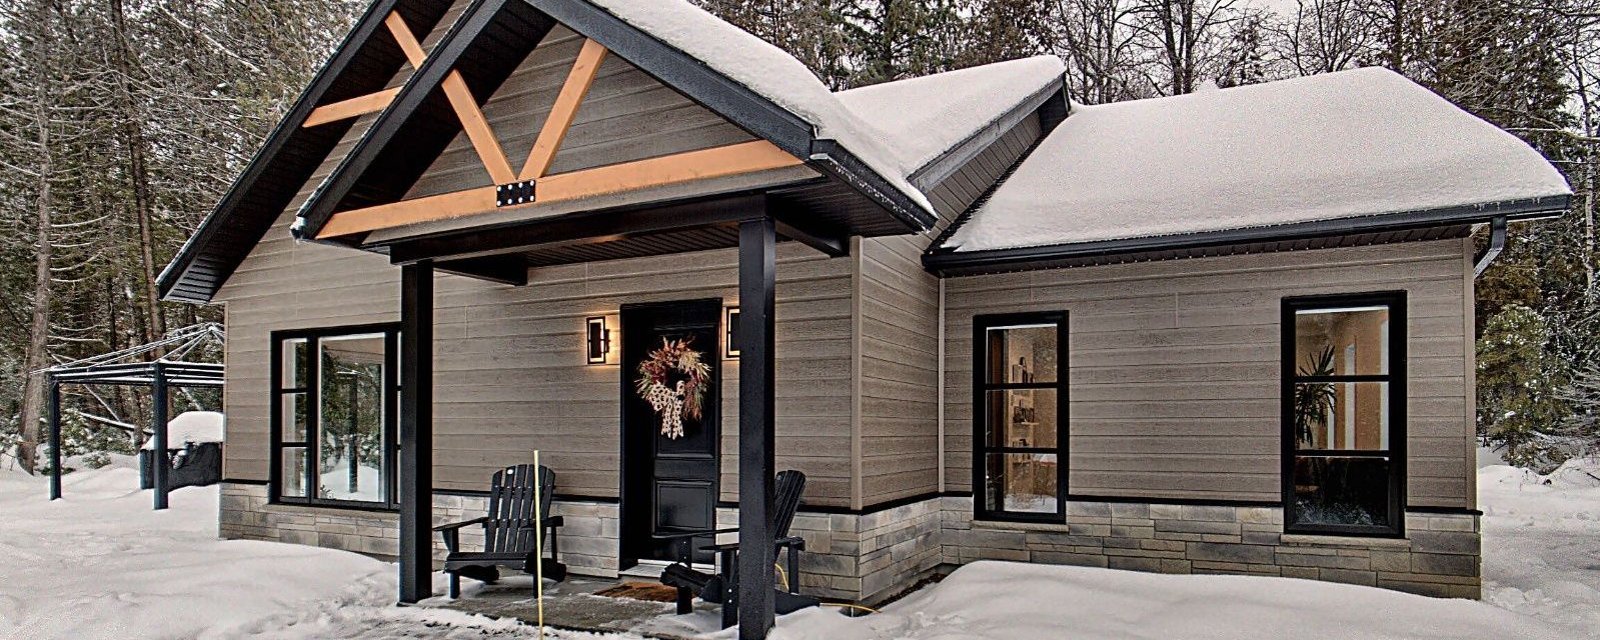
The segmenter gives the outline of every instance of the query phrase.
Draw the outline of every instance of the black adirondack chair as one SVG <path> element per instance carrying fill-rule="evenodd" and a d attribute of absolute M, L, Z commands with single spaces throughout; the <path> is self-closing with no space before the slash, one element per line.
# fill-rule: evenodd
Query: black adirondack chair
<path fill-rule="evenodd" d="M 556 475 L 549 468 L 524 464 L 512 466 L 493 474 L 486 516 L 438 526 L 433 529 L 440 532 L 448 552 L 443 569 L 449 576 L 449 598 L 459 598 L 460 577 L 464 576 L 492 584 L 499 578 L 499 567 L 507 567 L 533 574 L 539 561 L 544 563 L 543 575 L 558 581 L 565 579 L 566 566 L 559 562 L 558 530 L 563 524 L 561 517 L 550 514 Z M 479 524 L 484 527 L 484 547 L 482 552 L 466 552 L 459 548 L 460 529 Z M 534 499 L 535 481 L 539 491 L 539 511 L 550 558 L 538 558 L 535 538 Z"/>
<path fill-rule="evenodd" d="M 678 561 L 662 571 L 661 582 L 677 589 L 677 614 L 692 612 L 692 598 L 697 594 L 703 601 L 722 604 L 722 624 L 725 629 L 737 623 L 737 558 L 740 542 L 715 543 L 717 535 L 737 533 L 737 528 L 656 535 L 657 539 L 674 541 Z M 798 555 L 806 547 L 803 538 L 789 534 L 806 482 L 806 475 L 796 470 L 786 470 L 776 475 L 774 509 L 772 527 L 775 550 L 786 555 L 788 593 L 780 591 L 775 594 L 775 608 L 778 614 L 786 614 L 807 607 L 818 606 L 818 599 L 798 595 L 799 576 Z M 695 570 L 691 566 L 695 550 L 711 552 L 717 556 L 718 573 L 714 575 Z M 712 543 L 697 546 L 695 540 L 707 539 Z"/>

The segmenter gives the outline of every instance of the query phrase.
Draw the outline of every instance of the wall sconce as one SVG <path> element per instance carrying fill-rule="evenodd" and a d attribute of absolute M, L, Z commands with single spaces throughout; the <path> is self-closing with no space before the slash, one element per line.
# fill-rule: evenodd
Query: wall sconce
<path fill-rule="evenodd" d="M 586 321 L 586 358 L 588 364 L 606 364 L 611 346 L 610 330 L 606 326 L 605 317 L 588 317 Z"/>
<path fill-rule="evenodd" d="M 741 354 L 738 345 L 739 307 L 735 306 L 725 307 L 724 322 L 725 334 L 724 357 L 728 359 L 736 358 Z"/>

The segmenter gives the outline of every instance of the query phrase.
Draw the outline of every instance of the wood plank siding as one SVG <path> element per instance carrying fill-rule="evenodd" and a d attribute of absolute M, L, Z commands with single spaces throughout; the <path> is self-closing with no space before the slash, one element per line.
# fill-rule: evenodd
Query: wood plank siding
<path fill-rule="evenodd" d="M 1408 293 L 1408 498 L 1410 506 L 1475 508 L 1472 371 L 1474 367 L 1471 240 L 1450 240 L 1050 270 L 948 279 L 946 286 L 946 405 L 947 485 L 951 490 L 970 491 L 972 322 L 973 314 L 1063 309 L 1069 313 L 1070 369 L 1069 492 L 1074 495 L 1276 502 L 1280 500 L 1280 303 L 1285 296 L 1403 290 Z"/>
<path fill-rule="evenodd" d="M 1019 159 L 1040 134 L 1038 115 L 1029 116 L 959 170 L 930 190 L 930 198 L 939 214 L 939 225 L 929 235 L 862 239 L 859 244 L 858 279 L 860 398 L 860 465 L 862 505 L 867 506 L 939 491 L 938 428 L 938 354 L 939 280 L 921 267 L 920 257 L 932 238 L 964 211 Z"/>

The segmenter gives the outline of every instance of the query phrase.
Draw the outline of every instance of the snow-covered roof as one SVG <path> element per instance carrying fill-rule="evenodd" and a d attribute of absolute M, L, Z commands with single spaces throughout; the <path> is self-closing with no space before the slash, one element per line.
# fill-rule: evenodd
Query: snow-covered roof
<path fill-rule="evenodd" d="M 843 91 L 835 94 L 848 110 L 879 131 L 883 139 L 895 141 L 889 150 L 898 157 L 900 166 L 920 168 L 972 135 L 1006 112 L 1062 77 L 1064 65 L 1058 56 L 1044 55 L 996 63 Z"/>
<path fill-rule="evenodd" d="M 1369 68 L 1186 95 L 1092 106 L 1073 105 L 1067 117 L 940 248 L 962 252 L 1056 245 L 1222 231 L 1561 196 L 1571 192 L 1564 178 L 1542 155 L 1518 139 L 1388 69 Z"/>
<path fill-rule="evenodd" d="M 923 152 L 931 143 L 907 139 L 924 135 L 884 135 L 897 126 L 880 111 L 873 112 L 873 124 L 851 109 L 800 61 L 775 46 L 683 0 L 590 0 L 593 4 L 625 22 L 696 59 L 716 71 L 778 105 L 816 128 L 817 137 L 836 141 L 930 213 L 934 210 L 926 196 L 910 184 L 908 177 L 931 158 Z M 984 81 L 989 92 L 1016 96 L 1019 100 L 1044 86 L 1034 75 L 1017 71 L 1006 76 L 1026 89 L 1011 90 L 998 79 Z M 1004 107 L 982 115 L 972 105 L 951 111 L 981 120 L 978 124 L 966 123 L 974 131 L 1004 112 Z M 963 105 L 992 104 L 999 101 L 963 100 Z M 1048 66 L 1037 61 L 1030 66 L 1035 72 Z M 1053 75 L 1060 76 L 1060 62 L 1057 58 Z"/>
<path fill-rule="evenodd" d="M 224 414 L 210 411 L 191 411 L 181 413 L 168 422 L 168 446 L 174 448 L 182 447 L 184 443 L 219 443 L 224 441 Z M 147 450 L 154 448 L 154 437 L 152 436 L 141 447 Z"/>

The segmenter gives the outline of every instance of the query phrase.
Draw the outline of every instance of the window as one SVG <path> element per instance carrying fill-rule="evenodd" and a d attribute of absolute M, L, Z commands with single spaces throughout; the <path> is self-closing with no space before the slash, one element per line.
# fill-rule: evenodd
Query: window
<path fill-rule="evenodd" d="M 393 508 L 395 504 L 395 450 L 399 383 L 396 362 L 398 330 L 396 325 L 366 326 L 273 333 L 271 422 L 272 426 L 271 494 L 275 502 L 340 506 Z"/>
<path fill-rule="evenodd" d="M 1283 411 L 1285 531 L 1329 534 L 1397 536 L 1402 535 L 1405 481 L 1405 296 L 1401 293 L 1286 299 L 1283 308 Z"/>
<path fill-rule="evenodd" d="M 977 316 L 974 320 L 974 479 L 976 516 L 981 519 L 1010 520 L 1055 520 L 1064 516 L 1062 499 L 1066 486 L 1066 436 L 1067 407 L 1066 312 Z"/>

